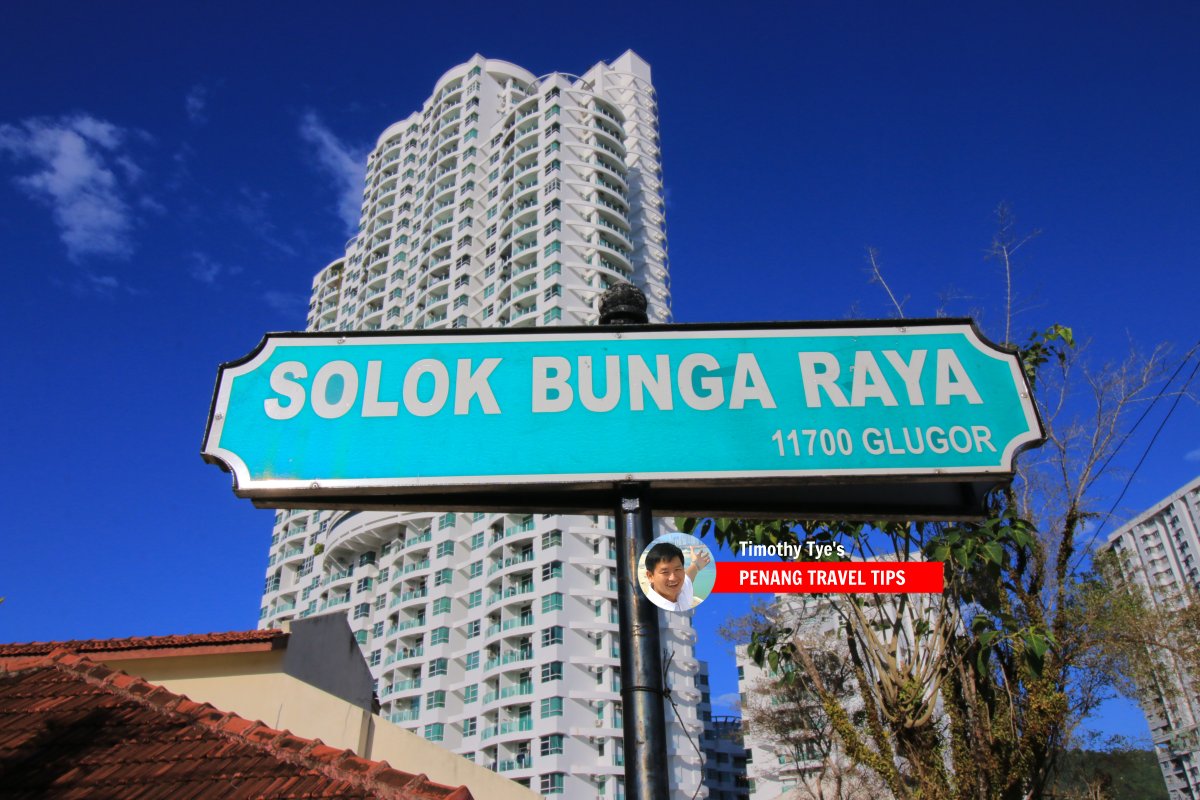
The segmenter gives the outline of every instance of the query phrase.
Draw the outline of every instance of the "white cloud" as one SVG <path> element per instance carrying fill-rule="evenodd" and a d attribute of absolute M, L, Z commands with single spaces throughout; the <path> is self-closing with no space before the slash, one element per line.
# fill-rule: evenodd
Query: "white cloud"
<path fill-rule="evenodd" d="M 141 170 L 126 152 L 130 131 L 86 114 L 55 119 L 31 118 L 16 125 L 0 124 L 0 153 L 7 153 L 18 161 L 34 163 L 34 172 L 16 178 L 17 185 L 33 198 L 48 205 L 70 258 L 78 260 L 88 256 L 128 257 L 133 249 L 131 238 L 135 221 L 127 197 L 131 185 L 141 177 Z"/>
<path fill-rule="evenodd" d="M 732 711 L 739 711 L 741 702 L 739 693 L 734 692 L 719 695 L 713 698 L 712 705 L 716 708 L 721 708 Z"/>
<path fill-rule="evenodd" d="M 206 111 L 208 91 L 203 85 L 196 85 L 189 91 L 184 100 L 185 108 L 188 118 L 192 123 L 201 124 L 207 121 Z"/>
<path fill-rule="evenodd" d="M 318 165 L 333 181 L 338 194 L 338 212 L 349 231 L 357 227 L 360 217 L 367 148 L 354 148 L 341 140 L 327 128 L 314 112 L 308 110 L 302 118 L 299 132 L 302 138 L 313 146 Z"/>
<path fill-rule="evenodd" d="M 103 291 L 111 291 L 116 290 L 120 286 L 119 282 L 115 276 L 107 275 L 98 275 L 87 272 L 86 277 L 93 288 Z"/>
<path fill-rule="evenodd" d="M 216 261 L 204 253 L 198 251 L 191 253 L 192 264 L 189 270 L 191 276 L 200 282 L 210 286 L 216 284 L 218 278 L 222 275 L 234 276 L 242 272 L 241 267 L 230 267 Z"/>
<path fill-rule="evenodd" d="M 78 276 L 71 280 L 67 285 L 72 293 L 81 297 L 98 295 L 109 298 L 113 297 L 119 292 L 132 295 L 141 294 L 136 290 L 123 284 L 115 275 L 99 274 L 88 271 L 81 271 Z"/>
<path fill-rule="evenodd" d="M 285 314 L 296 314 L 302 324 L 309 300 L 306 295 L 270 290 L 264 293 L 264 299 L 273 310 Z"/>
<path fill-rule="evenodd" d="M 1185 454 L 1184 458 L 1189 461 L 1200 461 L 1200 447 Z"/>

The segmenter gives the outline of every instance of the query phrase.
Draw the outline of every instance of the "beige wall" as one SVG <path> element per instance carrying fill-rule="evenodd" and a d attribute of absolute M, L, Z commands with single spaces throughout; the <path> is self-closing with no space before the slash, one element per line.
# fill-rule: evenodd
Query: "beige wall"
<path fill-rule="evenodd" d="M 109 665 L 189 698 L 306 738 L 316 738 L 331 746 L 350 749 L 362 757 L 388 762 L 393 768 L 427 776 L 429 780 L 452 786 L 466 785 L 477 800 L 539 800 L 541 795 L 347 702 L 279 671 L 283 660 L 283 650 L 258 653 L 112 660 Z"/>

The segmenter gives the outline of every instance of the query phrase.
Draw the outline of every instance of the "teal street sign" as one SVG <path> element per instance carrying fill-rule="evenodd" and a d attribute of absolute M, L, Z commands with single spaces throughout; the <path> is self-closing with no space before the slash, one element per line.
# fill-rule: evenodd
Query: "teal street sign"
<path fill-rule="evenodd" d="M 333 334 L 269 333 L 251 355 L 221 367 L 201 454 L 233 473 L 236 493 L 273 505 L 321 502 L 327 507 L 467 507 L 608 508 L 614 482 L 647 482 L 660 498 L 654 509 L 721 512 L 827 511 L 943 516 L 978 510 L 985 491 L 1010 477 L 1017 452 L 1042 440 L 1042 429 L 1016 354 L 986 342 L 969 321 L 665 326 Z"/>

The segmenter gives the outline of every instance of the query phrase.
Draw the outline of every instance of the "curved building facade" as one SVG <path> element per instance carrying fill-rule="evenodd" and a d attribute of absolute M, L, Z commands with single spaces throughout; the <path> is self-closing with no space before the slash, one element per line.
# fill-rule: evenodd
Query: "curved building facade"
<path fill-rule="evenodd" d="M 367 162 L 359 233 L 313 280 L 307 325 L 312 331 L 594 325 L 601 293 L 612 284 L 629 280 L 646 291 L 651 322 L 669 322 L 671 311 L 656 105 L 648 64 L 629 52 L 578 77 L 559 73 L 538 77 L 510 63 L 476 57 L 444 73 L 419 111 L 385 129 Z M 304 511 L 277 512 L 260 620 L 264 628 L 317 613 L 346 613 L 368 660 L 385 717 L 548 796 L 622 798 L 623 755 L 614 532 L 610 518 L 592 516 Z M 689 697 L 699 695 L 693 631 L 686 617 L 674 615 L 661 626 L 681 718 L 667 721 L 674 796 L 691 798 L 702 778 L 702 757 L 693 749 L 704 728 Z"/>

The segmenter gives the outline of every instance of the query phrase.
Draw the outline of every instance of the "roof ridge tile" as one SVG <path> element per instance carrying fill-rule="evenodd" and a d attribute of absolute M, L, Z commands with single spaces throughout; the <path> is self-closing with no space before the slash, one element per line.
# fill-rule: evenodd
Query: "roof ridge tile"
<path fill-rule="evenodd" d="M 72 652 L 106 652 L 133 649 L 184 647 L 270 641 L 287 638 L 290 633 L 278 628 L 259 630 L 142 636 L 133 636 L 108 639 L 58 640 L 0 644 L 0 658 L 24 655 L 48 655 L 58 649 L 65 649 Z"/>

